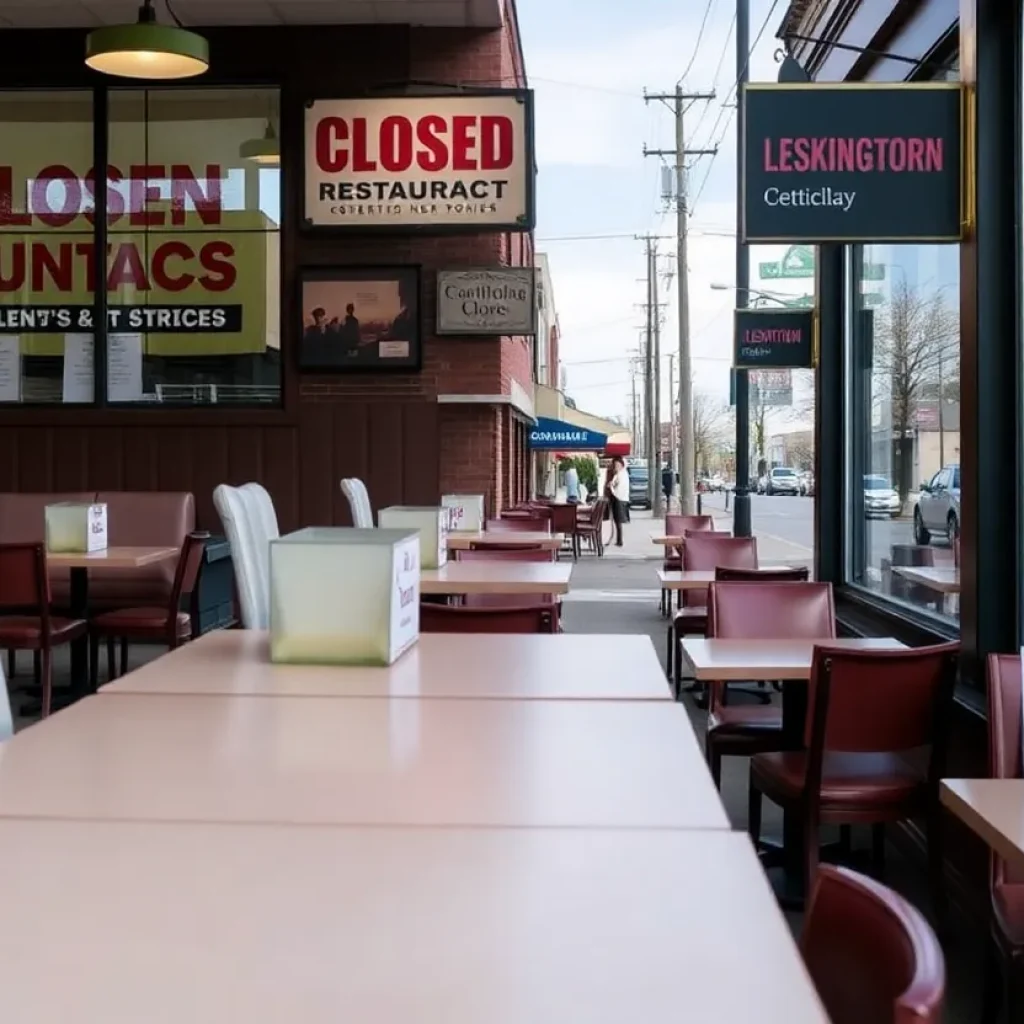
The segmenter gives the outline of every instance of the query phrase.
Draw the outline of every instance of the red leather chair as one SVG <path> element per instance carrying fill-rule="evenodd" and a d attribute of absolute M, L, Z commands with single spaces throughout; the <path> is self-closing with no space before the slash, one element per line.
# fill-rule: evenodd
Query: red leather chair
<path fill-rule="evenodd" d="M 420 631 L 424 633 L 441 633 L 534 634 L 555 632 L 555 619 L 551 608 L 538 606 L 518 607 L 484 608 L 421 603 L 420 614 Z"/>
<path fill-rule="evenodd" d="M 98 682 L 98 656 L 100 639 L 106 639 L 108 678 L 114 680 L 114 641 L 120 641 L 120 675 L 127 672 L 128 648 L 129 642 L 165 644 L 171 649 L 196 636 L 195 614 L 181 611 L 182 602 L 194 599 L 206 544 L 210 534 L 203 532 L 193 532 L 186 537 L 179 556 L 170 598 L 166 605 L 123 608 L 93 616 L 89 622 L 90 644 L 90 678 L 94 691 Z"/>
<path fill-rule="evenodd" d="M 51 598 L 45 548 L 43 543 L 0 544 L 0 650 L 32 650 L 36 658 L 36 673 L 42 688 L 41 717 L 48 717 L 52 704 L 52 651 L 54 647 L 70 643 L 86 634 L 87 624 L 84 620 L 56 617 L 51 614 Z"/>
<path fill-rule="evenodd" d="M 862 650 L 815 647 L 811 679 L 804 750 L 756 754 L 750 762 L 748 828 L 755 843 L 760 839 L 762 793 L 789 813 L 800 814 L 805 835 L 803 856 L 805 892 L 809 892 L 818 867 L 819 851 L 818 829 L 821 824 L 871 824 L 876 865 L 882 867 L 885 823 L 923 816 L 927 818 L 929 869 L 934 909 L 941 920 L 945 905 L 939 783 L 943 773 L 946 730 L 956 674 L 958 642 L 914 649 Z"/>
<path fill-rule="evenodd" d="M 1007 1005 L 1007 1021 L 1017 1021 L 1024 1012 L 1024 872 L 993 855 L 990 870 L 990 887 L 992 910 L 992 947 L 990 951 L 983 1021 L 992 1024 L 997 1020 L 1004 994 Z M 1022 668 L 1019 655 L 992 655 L 988 659 L 988 722 L 990 774 L 995 779 L 1024 777 L 1021 730 Z"/>
<path fill-rule="evenodd" d="M 492 594 L 466 594 L 462 603 L 464 607 L 518 607 L 542 605 L 554 615 L 556 627 L 560 620 L 559 607 L 554 595 L 544 593 L 532 594 Z M 534 547 L 507 549 L 482 546 L 458 552 L 457 561 L 508 561 L 534 563 L 550 563 L 555 561 L 555 552 Z"/>
<path fill-rule="evenodd" d="M 708 637 L 752 640 L 776 638 L 826 641 L 835 637 L 835 610 L 831 583 L 777 582 L 759 580 L 752 582 L 717 582 L 708 589 Z M 709 701 L 705 745 L 707 762 L 716 786 L 720 786 L 722 756 L 747 756 L 782 749 L 782 709 L 771 705 L 727 704 L 727 684 L 713 681 L 709 686 Z M 739 572 L 720 568 L 719 575 Z"/>
<path fill-rule="evenodd" d="M 523 516 L 506 519 L 490 519 L 485 522 L 485 531 L 490 532 L 535 532 L 550 533 L 550 522 L 548 518 L 537 516 Z"/>
<path fill-rule="evenodd" d="M 561 534 L 569 540 L 573 561 L 577 560 L 579 553 L 577 526 L 578 513 L 576 505 L 564 504 L 550 505 L 550 528 L 552 533 Z"/>
<path fill-rule="evenodd" d="M 605 514 L 608 507 L 608 500 L 602 497 L 595 500 L 589 512 L 583 512 L 578 515 L 576 527 L 576 538 L 578 550 L 582 551 L 582 541 L 586 539 L 590 547 L 599 557 L 604 555 L 604 547 L 602 533 Z"/>
<path fill-rule="evenodd" d="M 713 571 L 720 567 L 756 569 L 758 565 L 756 537 L 735 537 L 702 531 L 686 533 L 683 551 L 683 571 Z M 667 631 L 667 669 L 673 681 L 673 691 L 678 698 L 681 690 L 681 659 L 678 649 L 681 636 L 688 634 L 705 634 L 707 626 L 707 591 L 682 590 L 682 606 L 674 617 Z"/>
<path fill-rule="evenodd" d="M 687 532 L 706 532 L 714 530 L 714 521 L 712 516 L 696 515 L 665 514 L 665 536 L 684 538 Z M 662 567 L 664 571 L 680 571 L 682 567 L 682 557 L 681 546 L 666 549 Z M 662 589 L 661 598 L 661 611 L 664 616 L 671 610 L 670 591 Z"/>
<path fill-rule="evenodd" d="M 846 869 L 823 867 L 819 870 L 800 939 L 801 954 L 832 1024 L 941 1024 L 945 986 L 945 964 L 942 949 L 933 930 L 918 910 L 886 886 Z"/>

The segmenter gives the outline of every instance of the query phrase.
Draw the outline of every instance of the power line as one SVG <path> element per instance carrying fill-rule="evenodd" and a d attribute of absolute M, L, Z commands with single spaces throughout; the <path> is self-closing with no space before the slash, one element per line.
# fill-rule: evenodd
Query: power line
<path fill-rule="evenodd" d="M 699 51 L 700 46 L 710 15 L 718 0 L 709 0 L 706 4 L 692 53 L 688 63 L 677 81 L 677 85 L 683 84 L 692 69 Z"/>
<path fill-rule="evenodd" d="M 731 37 L 736 24 L 736 11 L 734 10 L 721 52 L 716 66 L 712 81 L 712 89 L 716 89 L 729 48 Z M 705 104 L 691 135 L 696 138 L 708 112 L 711 108 L 709 104 Z"/>
<path fill-rule="evenodd" d="M 730 99 L 736 95 L 740 81 L 749 68 L 750 60 L 760 41 L 781 0 L 774 0 L 752 44 L 747 52 L 743 70 L 736 78 L 720 107 L 719 114 L 709 136 L 713 140 L 719 124 L 726 110 L 731 110 L 723 128 L 718 143 L 713 143 L 713 147 L 717 151 L 718 146 L 724 138 L 734 115 L 734 108 L 729 107 Z M 708 162 L 705 173 L 690 209 L 694 209 L 708 181 L 714 165 L 715 155 Z"/>

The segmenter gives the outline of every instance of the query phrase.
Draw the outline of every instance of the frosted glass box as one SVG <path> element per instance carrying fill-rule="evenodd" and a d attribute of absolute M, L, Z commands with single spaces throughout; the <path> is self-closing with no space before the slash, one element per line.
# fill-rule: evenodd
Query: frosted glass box
<path fill-rule="evenodd" d="M 270 542 L 270 653 L 272 662 L 390 666 L 419 638 L 420 542 L 416 534 L 407 530 L 371 530 L 351 528 L 306 528 Z"/>
<path fill-rule="evenodd" d="M 444 566 L 447 561 L 447 527 L 449 516 L 448 509 L 436 506 L 391 506 L 378 511 L 378 526 L 382 529 L 413 530 L 418 531 L 420 539 L 420 550 L 421 568 L 426 569 L 435 569 Z"/>
<path fill-rule="evenodd" d="M 450 509 L 452 513 L 452 519 L 450 529 L 454 531 L 479 531 L 483 529 L 485 521 L 484 506 L 484 496 L 479 494 L 450 494 L 442 496 L 442 505 Z"/>
<path fill-rule="evenodd" d="M 53 553 L 91 553 L 105 550 L 108 546 L 107 503 L 88 503 L 60 502 L 45 506 L 44 512 L 46 549 Z"/>

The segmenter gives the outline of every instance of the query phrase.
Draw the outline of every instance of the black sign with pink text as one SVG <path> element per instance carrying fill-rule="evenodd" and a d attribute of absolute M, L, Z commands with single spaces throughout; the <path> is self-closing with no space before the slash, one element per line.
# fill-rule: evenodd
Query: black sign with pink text
<path fill-rule="evenodd" d="M 958 83 L 850 84 L 755 84 L 744 87 L 745 126 L 743 136 L 742 241 L 748 243 L 939 242 L 960 240 L 963 226 L 963 93 Z"/>
<path fill-rule="evenodd" d="M 797 369 L 814 367 L 815 311 L 807 309 L 740 309 L 735 311 L 733 367 L 740 369 Z"/>

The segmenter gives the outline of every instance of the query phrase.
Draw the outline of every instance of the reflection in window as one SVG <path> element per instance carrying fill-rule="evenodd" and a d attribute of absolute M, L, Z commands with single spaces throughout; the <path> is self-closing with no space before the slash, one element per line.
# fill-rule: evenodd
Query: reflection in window
<path fill-rule="evenodd" d="M 947 620 L 957 620 L 960 511 L 960 357 L 958 248 L 954 246 L 871 245 L 852 249 L 850 386 L 852 439 L 849 484 L 852 524 L 852 582 Z"/>
<path fill-rule="evenodd" d="M 84 351 L 75 338 L 92 322 L 96 257 L 92 225 L 93 195 L 87 173 L 93 163 L 92 92 L 59 90 L 42 92 L 0 92 L 0 132 L 6 144 L 0 157 L 0 403 L 93 402 L 91 348 Z"/>
<path fill-rule="evenodd" d="M 270 90 L 117 90 L 110 95 L 109 291 L 111 343 L 108 347 L 108 399 L 113 402 L 275 404 L 280 398 L 280 174 L 278 169 L 243 159 L 240 154 L 246 143 L 264 136 L 269 119 L 277 128 L 277 92 Z"/>

